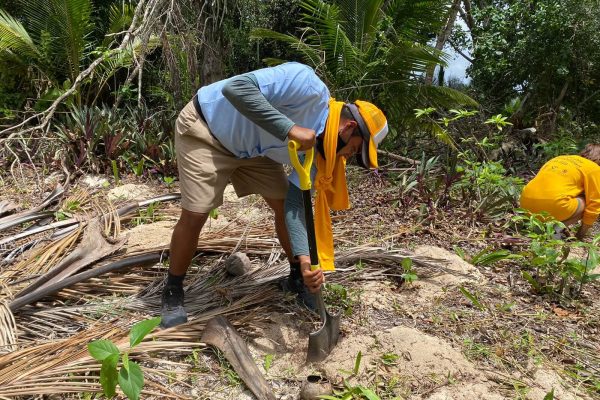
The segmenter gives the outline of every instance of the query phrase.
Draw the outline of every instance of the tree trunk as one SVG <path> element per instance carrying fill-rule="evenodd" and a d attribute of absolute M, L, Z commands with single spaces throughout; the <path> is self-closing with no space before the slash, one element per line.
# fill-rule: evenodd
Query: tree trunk
<path fill-rule="evenodd" d="M 558 113 L 558 111 L 563 102 L 567 92 L 567 90 L 569 86 L 569 81 L 567 80 L 564 84 L 558 97 L 554 103 L 553 107 L 556 112 Z"/>
<path fill-rule="evenodd" d="M 435 48 L 441 51 L 449 38 L 456 20 L 457 15 L 459 11 L 461 0 L 454 0 L 452 5 L 448 13 L 448 16 L 445 24 L 443 28 L 439 33 L 437 37 Z M 425 82 L 427 84 L 431 84 L 433 80 L 435 65 L 429 67 L 426 75 Z"/>
<path fill-rule="evenodd" d="M 208 42 L 204 42 L 203 47 L 203 52 L 201 76 L 201 85 L 207 85 L 225 78 L 225 66 L 221 56 L 216 49 L 222 49 L 222 46 L 219 40 L 213 42 L 212 40 Z"/>
<path fill-rule="evenodd" d="M 555 101 L 553 105 L 553 109 L 554 111 L 550 126 L 549 127 L 549 133 L 555 133 L 557 126 L 558 115 L 560 111 L 560 107 L 566 95 L 569 85 L 568 79 L 564 84 L 560 92 L 558 97 Z"/>
<path fill-rule="evenodd" d="M 475 21 L 473 17 L 471 1 L 469 0 L 463 0 L 463 8 L 459 6 L 459 11 L 461 16 L 468 28 L 471 36 L 471 40 L 474 46 L 476 42 L 476 37 L 473 33 L 475 26 Z"/>

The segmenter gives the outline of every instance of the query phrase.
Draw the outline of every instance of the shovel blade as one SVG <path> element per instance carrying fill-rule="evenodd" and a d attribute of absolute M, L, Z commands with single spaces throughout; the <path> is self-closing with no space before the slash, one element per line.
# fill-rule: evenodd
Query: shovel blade
<path fill-rule="evenodd" d="M 315 362 L 324 361 L 330 353 L 337 343 L 339 337 L 340 315 L 333 315 L 326 313 L 325 321 L 318 331 L 309 334 L 309 338 L 307 356 L 307 362 Z"/>

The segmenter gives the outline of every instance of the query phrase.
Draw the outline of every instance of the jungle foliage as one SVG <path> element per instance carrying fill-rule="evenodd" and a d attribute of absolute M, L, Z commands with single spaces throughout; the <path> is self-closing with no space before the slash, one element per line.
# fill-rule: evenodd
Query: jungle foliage
<path fill-rule="evenodd" d="M 362 97 L 377 104 L 387 113 L 392 133 L 383 147 L 413 159 L 433 159 L 447 170 L 446 183 L 468 178 L 478 183 L 480 173 L 526 174 L 550 157 L 564 152 L 575 152 L 584 144 L 598 139 L 600 116 L 600 49 L 596 0 L 491 1 L 409 0 L 286 0 L 150 1 L 160 11 L 144 35 L 137 35 L 121 48 L 140 2 L 132 0 L 1 0 L 0 5 L 0 136 L 3 167 L 24 162 L 38 162 L 46 166 L 64 164 L 69 170 L 142 175 L 157 174 L 170 180 L 176 173 L 172 136 L 175 116 L 200 86 L 231 75 L 289 60 L 301 61 L 311 65 L 328 85 L 335 98 L 350 100 Z M 23 128 L 34 127 L 50 104 L 74 85 L 81 73 L 97 62 L 92 72 L 79 82 L 75 90 L 59 104 L 43 130 L 33 131 L 31 140 L 15 140 L 19 130 L 10 128 L 28 118 L 32 118 Z M 452 54 L 462 53 L 469 61 L 468 80 L 442 79 Z M 486 198 L 464 186 L 469 195 Z M 431 76 L 437 65 L 439 74 Z"/>

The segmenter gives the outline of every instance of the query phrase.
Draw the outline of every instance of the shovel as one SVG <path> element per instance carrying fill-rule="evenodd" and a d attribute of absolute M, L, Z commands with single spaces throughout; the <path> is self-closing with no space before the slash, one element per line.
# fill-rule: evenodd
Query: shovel
<path fill-rule="evenodd" d="M 288 145 L 288 149 L 291 161 L 294 168 L 298 174 L 303 199 L 311 265 L 313 271 L 319 268 L 319 264 L 314 224 L 311 196 L 311 182 L 310 173 L 312 164 L 314 157 L 314 149 L 311 149 L 306 152 L 304 163 L 301 164 L 297 152 L 300 145 L 294 141 L 289 141 Z M 333 315 L 328 312 L 325 306 L 322 295 L 321 288 L 315 295 L 316 297 L 318 311 L 320 316 L 322 325 L 317 331 L 309 334 L 309 339 L 307 355 L 307 362 L 313 362 L 321 361 L 326 358 L 337 343 L 339 336 L 340 314 Z"/>

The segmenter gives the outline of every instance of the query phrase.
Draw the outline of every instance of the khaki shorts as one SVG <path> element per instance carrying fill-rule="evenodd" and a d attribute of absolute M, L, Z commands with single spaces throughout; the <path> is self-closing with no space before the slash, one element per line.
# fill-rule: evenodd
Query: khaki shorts
<path fill-rule="evenodd" d="M 198 115 L 191 101 L 189 102 L 180 113 L 176 122 L 175 133 L 175 144 L 183 208 L 189 211 L 200 213 L 206 213 L 215 208 L 219 207 L 223 202 L 223 195 L 226 185 L 231 182 L 239 198 L 251 194 L 259 194 L 266 198 L 275 199 L 284 199 L 287 193 L 288 181 L 282 165 L 266 157 L 261 157 L 241 159 L 236 157 L 223 146 L 210 132 L 205 122 Z"/>

